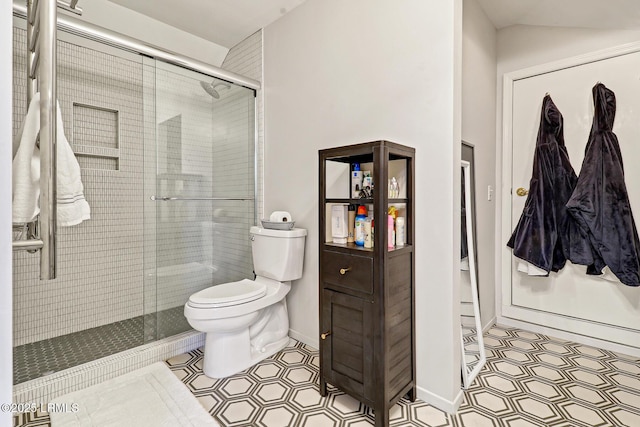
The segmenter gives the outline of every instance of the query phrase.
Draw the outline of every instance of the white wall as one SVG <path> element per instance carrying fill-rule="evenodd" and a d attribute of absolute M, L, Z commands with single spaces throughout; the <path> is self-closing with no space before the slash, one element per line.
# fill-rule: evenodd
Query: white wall
<path fill-rule="evenodd" d="M 158 47 L 193 58 L 218 67 L 221 65 L 228 51 L 226 48 L 193 35 L 106 0 L 92 0 L 77 3 L 84 10 L 81 19 L 91 23 L 128 36 L 141 40 Z"/>
<path fill-rule="evenodd" d="M 501 88 L 502 74 L 536 65 L 542 64 L 627 43 L 638 41 L 640 37 L 640 31 L 619 30 L 615 31 L 558 27 L 547 27 L 518 25 L 505 28 L 498 32 L 498 69 L 499 87 Z"/>
<path fill-rule="evenodd" d="M 478 260 L 478 280 L 482 323 L 484 327 L 495 318 L 495 279 L 496 275 L 495 252 L 495 221 L 496 207 L 495 200 L 497 172 L 496 167 L 496 129 L 495 125 L 496 115 L 496 83 L 495 78 L 497 70 L 497 31 L 476 0 L 464 0 L 463 19 L 462 73 L 462 139 L 474 146 L 474 159 L 476 188 L 476 208 Z M 488 186 L 492 187 L 494 196 L 490 202 L 487 197 Z"/>
<path fill-rule="evenodd" d="M 416 148 L 416 195 L 417 377 L 420 397 L 446 410 L 454 410 L 460 398 L 459 337 L 459 215 L 453 215 L 460 210 L 460 98 L 461 1 L 406 0 L 400 8 L 395 2 L 379 0 L 309 0 L 264 29 L 265 153 L 265 212 L 284 210 L 291 212 L 297 226 L 308 229 L 303 279 L 294 282 L 288 301 L 291 326 L 295 337 L 318 347 L 318 149 L 386 138 Z"/>
<path fill-rule="evenodd" d="M 12 294 L 11 277 L 12 268 L 11 227 L 11 204 L 5 202 L 12 199 L 11 194 L 11 144 L 6 142 L 12 140 L 12 97 L 6 95 L 12 93 L 12 13 L 11 2 L 3 1 L 0 5 L 0 52 L 2 56 L 0 60 L 0 93 L 6 94 L 0 98 L 0 142 L 0 162 L 0 200 L 6 201 L 0 204 L 0 404 L 12 402 Z M 0 411 L 0 426 L 12 426 L 11 413 Z"/>

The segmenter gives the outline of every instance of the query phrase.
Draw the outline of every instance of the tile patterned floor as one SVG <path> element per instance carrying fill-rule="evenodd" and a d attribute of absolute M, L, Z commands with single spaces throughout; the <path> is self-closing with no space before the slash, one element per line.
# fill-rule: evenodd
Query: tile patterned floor
<path fill-rule="evenodd" d="M 529 427 L 542 426 L 565 427 L 600 426 L 607 427 L 640 427 L 640 359 L 512 328 L 494 327 L 485 336 L 487 363 L 465 395 L 465 399 L 457 414 L 451 416 L 423 402 L 402 401 L 391 410 L 392 427 L 427 426 L 483 427 Z M 317 393 L 318 361 L 317 351 L 293 340 L 292 345 L 276 355 L 245 371 L 227 379 L 212 380 L 202 374 L 202 351 L 198 350 L 169 359 L 166 363 L 194 394 L 205 408 L 225 427 L 249 426 L 362 427 L 373 425 L 374 415 L 371 410 L 338 390 L 330 387 L 329 397 L 323 398 Z M 47 414 L 30 414 L 29 418 L 15 419 L 15 427 L 49 426 Z"/>
<path fill-rule="evenodd" d="M 191 329 L 183 314 L 183 306 L 133 318 L 53 338 L 15 347 L 13 351 L 14 384 L 19 384 L 23 382 L 107 356 L 142 345 L 147 342 L 173 335 Z"/>

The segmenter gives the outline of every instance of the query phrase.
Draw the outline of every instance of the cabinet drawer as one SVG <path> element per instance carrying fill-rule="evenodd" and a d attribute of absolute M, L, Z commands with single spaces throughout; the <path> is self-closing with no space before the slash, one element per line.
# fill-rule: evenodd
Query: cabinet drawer
<path fill-rule="evenodd" d="M 373 262 L 371 258 L 364 257 L 329 251 L 324 251 L 323 257 L 322 274 L 322 281 L 331 284 L 339 286 L 344 288 L 351 289 L 369 294 L 373 293 Z"/>

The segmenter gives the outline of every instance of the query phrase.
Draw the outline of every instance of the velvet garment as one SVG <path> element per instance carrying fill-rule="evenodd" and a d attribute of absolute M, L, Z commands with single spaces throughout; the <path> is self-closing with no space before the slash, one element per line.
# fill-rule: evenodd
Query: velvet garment
<path fill-rule="evenodd" d="M 589 245 L 589 250 L 579 247 L 571 248 L 573 262 L 588 265 L 587 274 L 599 275 L 607 265 L 621 282 L 630 286 L 640 286 L 640 244 L 625 184 L 622 157 L 617 137 L 612 131 L 616 109 L 616 99 L 613 91 L 599 83 L 592 89 L 594 104 L 594 116 L 591 130 L 585 151 L 585 156 L 576 187 L 567 205 L 568 210 L 579 226 Z"/>
<path fill-rule="evenodd" d="M 577 177 L 570 163 L 563 136 L 563 117 L 549 95 L 543 98 L 540 123 L 534 155 L 533 171 L 529 186 L 529 190 L 524 209 L 517 225 L 507 245 L 512 248 L 515 256 L 547 272 L 552 271 L 556 272 L 563 268 L 570 255 L 571 242 L 574 237 L 579 239 L 579 229 L 567 212 L 566 205 L 577 182 Z"/>

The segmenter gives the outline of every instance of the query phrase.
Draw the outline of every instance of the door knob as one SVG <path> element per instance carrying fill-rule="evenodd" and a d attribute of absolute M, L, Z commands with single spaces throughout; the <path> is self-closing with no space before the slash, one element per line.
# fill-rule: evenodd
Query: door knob
<path fill-rule="evenodd" d="M 524 188 L 520 187 L 518 189 L 517 187 L 516 194 L 519 196 L 526 196 L 528 194 L 528 190 Z"/>
<path fill-rule="evenodd" d="M 325 340 L 330 334 L 331 336 L 331 331 L 327 331 L 327 332 L 321 334 L 320 336 L 322 340 Z"/>

